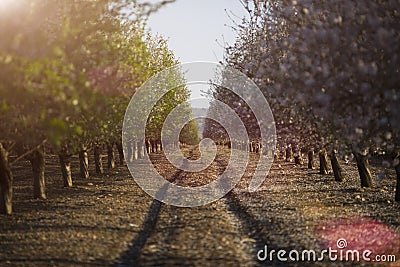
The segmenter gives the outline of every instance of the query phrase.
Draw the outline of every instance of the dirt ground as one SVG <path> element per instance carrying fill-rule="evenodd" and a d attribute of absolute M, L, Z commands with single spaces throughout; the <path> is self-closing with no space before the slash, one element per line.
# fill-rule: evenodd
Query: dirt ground
<path fill-rule="evenodd" d="M 247 192 L 247 185 L 252 176 L 257 156 L 252 154 L 252 160 L 243 178 L 236 188 L 225 197 L 211 204 L 194 208 L 180 208 L 166 205 L 154 200 L 141 190 L 132 178 L 126 167 L 120 166 L 101 175 L 92 175 L 89 180 L 75 179 L 73 188 L 64 188 L 56 157 L 48 156 L 46 170 L 48 200 L 33 200 L 29 163 L 23 162 L 13 170 L 15 179 L 14 196 L 14 214 L 10 216 L 0 216 L 0 266 L 272 266 L 355 266 L 359 265 L 400 266 L 400 204 L 394 203 L 395 175 L 394 171 L 373 166 L 375 187 L 371 189 L 360 189 L 355 163 L 342 163 L 346 178 L 345 183 L 336 183 L 331 175 L 319 175 L 316 170 L 307 170 L 306 165 L 298 166 L 281 160 L 274 163 L 268 177 L 259 191 L 252 193 Z M 344 239 L 347 244 L 347 249 L 372 250 L 371 259 L 377 255 L 395 255 L 398 261 L 393 263 L 331 261 L 326 257 L 319 262 L 299 261 L 281 262 L 276 258 L 260 261 L 256 255 L 267 246 L 269 252 L 273 250 L 312 250 L 320 251 L 329 247 L 337 249 L 337 241 Z M 193 174 L 181 172 L 173 168 L 161 154 L 153 154 L 152 158 L 160 174 L 181 184 L 204 184 L 215 178 L 224 171 L 229 158 L 227 149 L 220 148 L 215 162 L 203 172 Z M 78 171 L 78 161 L 74 158 L 72 168 Z M 197 151 L 189 147 L 186 151 L 196 156 Z M 72 177 L 79 177 L 76 171 Z"/>

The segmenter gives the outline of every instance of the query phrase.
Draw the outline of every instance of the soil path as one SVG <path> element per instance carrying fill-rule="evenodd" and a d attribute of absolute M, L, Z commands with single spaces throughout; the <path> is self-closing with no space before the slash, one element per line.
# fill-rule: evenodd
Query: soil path
<path fill-rule="evenodd" d="M 350 248 L 371 249 L 377 254 L 394 255 L 400 260 L 400 205 L 391 201 L 394 197 L 395 173 L 374 166 L 375 188 L 367 190 L 360 189 L 355 163 L 344 164 L 346 183 L 336 183 L 331 175 L 320 175 L 315 171 L 283 161 L 275 162 L 267 179 L 257 193 L 247 193 L 247 185 L 255 168 L 257 158 L 254 154 L 243 178 L 236 188 L 222 199 L 204 206 L 192 208 L 181 208 L 165 205 L 151 198 L 138 187 L 125 167 L 119 167 L 102 176 L 93 176 L 88 180 L 76 180 L 73 188 L 63 189 L 56 157 L 47 157 L 47 181 L 48 201 L 31 200 L 32 192 L 29 165 L 24 163 L 14 169 L 15 177 L 14 216 L 0 216 L 0 266 L 11 266 L 263 266 L 327 266 L 347 266 L 358 265 L 353 262 L 331 262 L 326 258 L 320 262 L 282 262 L 275 259 L 257 260 L 257 253 L 267 245 L 268 250 L 320 250 L 335 246 L 338 239 L 345 238 Z M 177 184 L 194 186 L 208 183 L 224 171 L 229 159 L 229 150 L 219 147 L 219 152 L 213 164 L 201 173 L 186 173 L 173 168 L 161 154 L 152 154 L 152 159 L 160 173 Z M 198 151 L 191 146 L 183 150 L 188 157 L 198 157 Z M 398 266 L 398 262 L 383 264 L 387 266 Z M 78 164 L 76 158 L 72 164 L 77 170 Z"/>

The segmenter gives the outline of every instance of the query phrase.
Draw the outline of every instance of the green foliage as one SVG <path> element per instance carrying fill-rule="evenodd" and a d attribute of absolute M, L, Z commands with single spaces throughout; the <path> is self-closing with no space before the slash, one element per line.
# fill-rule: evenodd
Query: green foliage
<path fill-rule="evenodd" d="M 181 143 L 185 143 L 191 145 L 196 145 L 199 143 L 198 128 L 197 124 L 195 120 L 191 120 L 189 123 L 184 126 L 180 134 L 179 140 Z"/>
<path fill-rule="evenodd" d="M 62 144 L 68 144 L 70 150 L 76 151 L 81 143 L 120 141 L 123 117 L 130 99 L 138 87 L 156 72 L 177 64 L 172 53 L 168 48 L 165 40 L 159 37 L 154 38 L 144 29 L 145 21 L 141 13 L 156 10 L 155 6 L 140 7 L 133 1 L 114 1 L 110 0 L 88 1 L 52 0 L 21 0 L 20 8 L 14 9 L 12 14 L 0 14 L 0 80 L 1 112 L 0 141 L 14 142 L 26 147 L 32 147 L 47 139 L 49 144 L 58 150 Z M 165 99 L 160 107 L 161 113 L 171 109 L 172 104 L 186 100 L 187 93 L 182 92 L 183 96 L 172 95 Z M 160 123 L 157 119 L 152 127 L 156 129 L 160 128 Z M 132 12 L 125 14 L 128 7 Z"/>

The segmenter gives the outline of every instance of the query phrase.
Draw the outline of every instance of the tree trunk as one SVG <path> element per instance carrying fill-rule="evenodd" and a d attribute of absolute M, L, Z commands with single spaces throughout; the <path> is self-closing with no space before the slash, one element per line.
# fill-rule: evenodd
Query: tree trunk
<path fill-rule="evenodd" d="M 139 141 L 138 143 L 137 141 L 137 143 L 138 159 L 142 159 L 143 158 L 143 154 L 144 148 L 143 149 L 144 143 Z"/>
<path fill-rule="evenodd" d="M 370 166 L 366 155 L 362 155 L 361 153 L 353 153 L 355 157 L 357 164 L 357 166 L 361 182 L 361 187 L 365 188 L 369 188 L 373 186 L 372 177 L 370 170 Z"/>
<path fill-rule="evenodd" d="M 118 151 L 119 157 L 119 163 L 121 166 L 124 165 L 124 155 L 122 143 L 118 142 L 117 141 L 116 146 Z"/>
<path fill-rule="evenodd" d="M 86 146 L 82 145 L 79 153 L 80 169 L 80 175 L 82 179 L 88 179 L 90 175 L 89 174 L 89 158 Z"/>
<path fill-rule="evenodd" d="M 286 150 L 286 162 L 291 162 L 292 160 L 292 149 L 291 147 L 287 147 Z"/>
<path fill-rule="evenodd" d="M 94 150 L 94 154 L 95 168 L 96 174 L 102 174 L 104 173 L 102 160 L 101 157 L 102 147 L 99 145 L 95 145 Z"/>
<path fill-rule="evenodd" d="M 274 161 L 275 161 L 279 160 L 279 154 L 280 152 L 277 148 L 274 155 Z"/>
<path fill-rule="evenodd" d="M 331 163 L 335 179 L 336 182 L 342 182 L 345 180 L 342 173 L 342 169 L 340 165 L 335 151 L 332 151 L 331 158 Z"/>
<path fill-rule="evenodd" d="M 131 145 L 135 142 L 129 142 L 127 143 L 126 144 L 126 151 L 127 153 L 125 161 L 129 163 L 134 159 L 133 145 Z"/>
<path fill-rule="evenodd" d="M 400 202 L 400 162 L 399 165 L 398 163 L 396 167 L 395 165 L 395 168 L 397 176 L 397 181 L 396 190 L 395 201 Z"/>
<path fill-rule="evenodd" d="M 151 149 L 152 149 L 151 146 L 151 144 L 149 140 L 146 140 L 145 143 L 146 151 L 149 156 L 152 152 Z"/>
<path fill-rule="evenodd" d="M 261 147 L 260 143 L 255 143 L 255 153 L 260 154 L 261 152 Z"/>
<path fill-rule="evenodd" d="M 309 169 L 313 170 L 314 168 L 314 152 L 313 150 L 309 150 L 308 153 L 308 169 Z"/>
<path fill-rule="evenodd" d="M 59 157 L 62 174 L 64 185 L 64 187 L 68 187 L 68 188 L 73 186 L 71 171 L 70 156 L 66 151 L 62 151 L 59 153 Z"/>
<path fill-rule="evenodd" d="M 158 140 L 155 140 L 154 142 L 155 148 L 155 152 L 158 153 L 160 152 L 159 144 Z"/>
<path fill-rule="evenodd" d="M 137 160 L 139 159 L 138 144 L 136 141 L 133 141 L 131 144 L 132 154 L 132 158 L 133 160 Z"/>
<path fill-rule="evenodd" d="M 296 165 L 302 165 L 302 160 L 300 155 L 295 155 L 294 160 Z"/>
<path fill-rule="evenodd" d="M 108 165 L 108 169 L 112 169 L 115 168 L 115 155 L 113 149 L 113 143 L 109 143 L 108 145 L 107 143 L 107 153 L 108 159 L 107 163 L 108 161 L 107 167 Z"/>
<path fill-rule="evenodd" d="M 302 165 L 302 163 L 301 150 L 298 148 L 296 148 L 294 152 L 294 161 L 296 165 Z"/>
<path fill-rule="evenodd" d="M 327 157 L 327 154 L 325 150 L 321 150 L 319 153 L 320 169 L 320 174 L 325 175 L 329 173 Z"/>
<path fill-rule="evenodd" d="M 8 153 L 4 148 L 2 144 L 0 142 L 0 214 L 5 214 L 10 215 L 12 212 L 12 203 L 13 191 L 12 189 L 13 177 L 11 169 L 9 165 L 8 158 Z"/>
<path fill-rule="evenodd" d="M 34 198 L 37 199 L 46 199 L 45 186 L 45 178 L 44 174 L 45 170 L 45 157 L 44 146 L 41 146 L 41 147 L 37 149 L 31 154 L 29 159 L 31 163 L 33 174 L 33 184 Z"/>
<path fill-rule="evenodd" d="M 153 140 L 149 140 L 151 141 L 148 141 L 148 147 L 149 145 L 148 151 L 149 149 L 149 154 L 154 153 L 155 153 L 153 144 Z"/>

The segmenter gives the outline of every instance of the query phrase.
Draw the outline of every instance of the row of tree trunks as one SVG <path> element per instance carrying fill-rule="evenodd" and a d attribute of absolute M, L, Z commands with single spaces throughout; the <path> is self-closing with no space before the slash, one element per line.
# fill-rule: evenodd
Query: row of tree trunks
<path fill-rule="evenodd" d="M 369 162 L 367 156 L 359 153 L 353 153 L 355 157 L 362 187 L 372 187 L 373 185 Z M 34 173 L 35 193 L 35 197 L 40 198 L 45 198 L 44 187 L 44 174 L 44 161 L 42 169 L 40 164 L 36 163 L 31 159 L 32 167 L 36 172 L 36 176 Z M 333 150 L 330 157 L 330 161 L 332 166 L 332 170 L 336 181 L 341 182 L 345 181 L 342 168 L 339 163 L 336 152 Z M 60 161 L 64 180 L 64 186 L 72 186 L 72 181 L 70 173 L 70 163 L 68 157 L 60 157 Z M 86 148 L 82 148 L 80 155 L 81 178 L 89 178 L 88 165 L 88 157 Z M 285 150 L 286 161 L 291 161 L 294 155 L 295 164 L 302 164 L 301 154 L 299 149 L 295 149 L 294 154 L 291 145 Z M 142 143 L 138 142 L 131 145 L 131 159 L 139 159 L 143 157 L 144 149 L 145 147 Z M 320 174 L 329 174 L 328 161 L 328 157 L 325 150 L 321 150 L 319 153 L 320 165 Z M 101 174 L 104 172 L 100 156 L 101 152 L 101 146 L 95 146 L 95 157 L 96 173 Z M 108 168 L 115 168 L 115 156 L 112 143 L 107 145 L 108 163 Z M 162 146 L 155 141 L 153 142 L 149 142 L 147 148 L 151 154 L 152 153 L 162 151 Z M 396 190 L 396 201 L 400 201 L 400 164 L 396 166 L 397 181 Z M 314 158 L 314 151 L 309 149 L 308 156 L 308 168 L 313 170 L 315 165 Z M 117 147 L 119 154 L 119 158 L 121 166 L 124 162 L 124 157 L 122 148 L 122 144 L 117 143 Z M 260 153 L 260 147 L 254 142 L 249 144 L 250 152 Z M 40 161 L 40 152 L 38 156 L 35 150 L 36 155 L 36 159 Z M 240 146 L 235 144 L 235 147 L 242 147 Z"/>
<path fill-rule="evenodd" d="M 67 147 L 62 147 L 59 153 L 59 158 L 64 186 L 65 187 L 72 187 L 73 185 L 72 177 L 71 172 L 71 159 L 72 155 L 68 151 Z M 86 145 L 82 145 L 79 154 L 80 176 L 83 179 L 87 179 L 90 177 L 89 170 L 89 159 L 87 147 Z M 103 150 L 101 145 L 94 145 L 94 154 L 95 168 L 96 174 L 104 174 L 103 164 L 101 156 Z M 114 147 L 114 143 L 107 143 L 107 152 L 108 160 L 107 165 L 109 169 L 115 168 L 115 154 L 113 149 Z M 123 152 L 121 152 L 119 156 L 120 156 L 120 162 L 124 163 Z M 32 156 L 36 155 L 34 153 Z M 44 173 L 44 167 L 43 170 Z"/>
<path fill-rule="evenodd" d="M 296 165 L 302 165 L 303 163 L 302 159 L 301 150 L 297 148 L 293 149 L 289 145 L 285 150 L 285 159 L 287 162 L 291 162 L 293 157 Z M 331 159 L 331 163 L 333 167 L 333 171 L 335 176 L 335 181 L 343 181 L 342 169 L 338 161 L 336 153 L 332 153 Z M 324 175 L 329 173 L 328 162 L 328 157 L 326 151 L 322 150 L 319 152 L 320 166 L 320 174 L 324 174 Z M 315 154 L 313 149 L 309 149 L 307 153 L 307 160 L 308 158 L 307 167 L 308 169 L 313 170 L 315 167 Z"/>
<path fill-rule="evenodd" d="M 249 147 L 249 152 L 256 153 L 261 153 L 261 144 L 258 142 L 250 142 Z"/>
<path fill-rule="evenodd" d="M 266 153 L 268 152 L 263 152 L 262 145 L 259 141 L 255 141 L 247 142 L 236 140 L 231 141 L 227 140 L 222 140 L 220 141 L 216 141 L 216 145 L 223 146 L 227 147 L 227 148 L 231 149 L 231 148 L 249 152 L 254 153 L 259 153 L 257 154 Z"/>
<path fill-rule="evenodd" d="M 160 140 L 147 140 L 146 143 L 146 147 L 148 154 L 161 152 L 163 148 Z"/>
<path fill-rule="evenodd" d="M 128 143 L 126 148 L 127 152 L 126 159 L 124 159 L 128 162 L 132 162 L 133 160 L 137 160 L 143 158 L 144 156 L 144 144 L 140 142 L 133 141 L 133 142 Z M 120 156 L 121 158 L 121 153 Z"/>
<path fill-rule="evenodd" d="M 361 186 L 367 188 L 373 186 L 372 177 L 368 160 L 367 156 L 359 153 L 353 153 L 355 157 L 360 178 Z M 336 181 L 341 182 L 345 181 L 342 168 L 339 163 L 336 152 L 337 151 L 333 150 L 330 156 L 330 161 L 332 166 L 332 170 Z M 287 146 L 284 152 L 285 160 L 288 162 L 292 162 L 292 158 L 294 157 L 294 161 L 296 165 L 302 165 L 301 152 L 298 148 L 292 149 L 292 146 Z M 319 173 L 323 175 L 329 174 L 328 161 L 328 156 L 326 150 L 322 149 L 319 152 Z M 308 158 L 308 169 L 314 169 L 314 150 L 310 149 L 307 156 Z M 396 193 L 396 198 L 400 198 L 400 193 Z M 276 154 L 274 158 L 278 158 L 278 154 Z M 397 186 L 400 186 L 400 181 Z M 396 168 L 396 172 L 398 171 Z"/>
<path fill-rule="evenodd" d="M 247 149 L 247 143 L 242 141 L 235 140 L 231 142 L 230 143 L 231 148 L 244 151 Z"/>
<path fill-rule="evenodd" d="M 366 156 L 359 153 L 354 153 L 356 160 L 361 183 L 361 187 L 372 187 L 373 183 L 368 160 Z M 336 152 L 333 150 L 330 156 L 330 161 L 332 166 L 332 170 L 334 175 L 335 181 L 340 182 L 345 181 L 342 168 L 339 163 Z M 291 163 L 293 158 L 296 165 L 302 165 L 302 157 L 301 150 L 297 148 L 293 150 L 292 146 L 288 146 L 284 152 L 286 161 Z M 320 166 L 319 167 L 319 173 L 324 175 L 329 174 L 328 161 L 328 156 L 326 151 L 322 149 L 319 153 Z M 246 146 L 249 152 L 257 153 L 261 153 L 261 146 L 256 142 L 249 142 Z M 314 155 L 314 151 L 309 149 L 308 154 L 308 168 L 313 170 L 315 166 Z M 218 143 L 218 144 L 238 149 L 242 148 L 242 144 L 239 142 L 231 142 L 222 141 Z M 147 148 L 149 153 L 159 151 L 155 148 L 153 143 L 149 141 L 147 144 Z M 396 199 L 400 199 L 400 189 L 397 189 L 396 192 Z M 275 159 L 279 158 L 279 154 L 275 154 Z M 400 180 L 397 184 L 397 188 L 400 186 Z M 396 173 L 399 172 L 398 168 L 397 166 Z"/>
<path fill-rule="evenodd" d="M 355 153 L 354 151 L 354 155 L 356 160 L 357 167 L 359 174 L 361 185 L 361 187 L 366 188 L 373 187 L 372 176 L 370 171 L 370 167 L 367 156 L 360 153 Z M 332 168 L 335 179 L 335 181 L 340 182 L 346 181 L 343 175 L 343 171 L 339 163 L 337 156 L 336 151 L 333 150 L 330 157 L 331 161 Z M 327 161 L 327 154 L 325 150 L 321 150 L 319 153 L 320 165 L 320 174 L 324 175 L 329 173 Z"/>
<path fill-rule="evenodd" d="M 8 158 L 8 152 L 0 142 L 0 214 L 12 214 L 12 204 L 13 190 L 12 186 L 13 182 L 13 177 Z M 35 149 L 28 155 L 24 156 L 31 164 L 33 180 L 33 197 L 36 199 L 47 199 L 45 187 L 46 186 L 45 177 L 45 148 L 43 144 Z M 71 169 L 71 158 L 72 156 L 68 151 L 67 147 L 62 147 L 58 155 L 60 164 L 64 187 L 73 187 Z M 88 168 L 89 164 L 87 147 L 83 144 L 79 153 L 80 171 L 81 178 L 85 179 L 89 178 L 89 172 Z M 96 145 L 94 148 L 94 152 L 96 173 L 101 174 L 104 172 L 101 158 L 102 146 Z M 115 157 L 112 144 L 108 144 L 107 148 L 108 154 L 108 164 L 109 168 L 115 168 Z M 119 149 L 120 162 L 124 162 L 123 157 L 123 153 Z"/>
<path fill-rule="evenodd" d="M 12 187 L 13 181 L 13 176 L 9 164 L 8 157 L 8 153 L 0 142 L 0 214 L 5 214 L 10 215 L 12 212 L 12 203 L 13 191 Z"/>
<path fill-rule="evenodd" d="M 145 155 L 145 153 L 149 154 L 162 152 L 163 148 L 162 144 L 160 140 L 147 140 L 144 142 L 140 142 L 134 141 L 127 143 L 126 150 L 126 156 L 125 160 L 128 162 L 132 162 L 134 160 L 143 159 Z M 122 145 L 116 145 L 120 147 L 118 149 L 120 157 L 120 162 L 123 162 L 123 152 Z M 179 144 L 173 144 L 174 149 L 175 148 L 179 147 Z"/>

